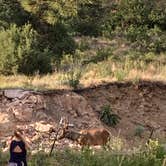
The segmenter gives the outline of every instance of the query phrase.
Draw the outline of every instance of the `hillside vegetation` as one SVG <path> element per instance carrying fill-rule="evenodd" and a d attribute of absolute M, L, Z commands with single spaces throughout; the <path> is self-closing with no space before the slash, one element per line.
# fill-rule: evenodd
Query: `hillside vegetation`
<path fill-rule="evenodd" d="M 54 88 L 59 88 L 68 85 L 74 88 L 79 87 L 80 83 L 88 86 L 97 82 L 108 81 L 115 81 L 132 80 L 136 81 L 140 79 L 160 80 L 165 81 L 166 63 L 166 9 L 166 5 L 165 1 L 145 0 L 120 0 L 116 1 L 102 0 L 85 0 L 55 1 L 13 0 L 0 0 L 0 76 L 1 88 L 12 87 Z M 53 81 L 45 81 L 49 79 Z"/>
<path fill-rule="evenodd" d="M 8 141 L 16 125 L 24 130 L 27 138 L 32 141 L 32 147 L 31 151 L 28 155 L 28 162 L 29 166 L 78 166 L 166 166 L 166 139 L 165 113 L 166 107 L 166 23 L 166 4 L 165 0 L 0 0 L 0 122 L 0 165 L 7 165 L 9 157 L 7 146 Z M 76 144 L 76 140 L 72 141 L 66 138 L 56 141 L 54 152 L 51 157 L 47 155 L 51 147 L 58 129 L 59 121 L 62 116 L 66 116 L 74 126 L 73 130 L 79 131 L 85 129 L 97 127 L 103 127 L 111 131 L 111 138 L 105 146 L 95 147 L 82 147 Z"/>

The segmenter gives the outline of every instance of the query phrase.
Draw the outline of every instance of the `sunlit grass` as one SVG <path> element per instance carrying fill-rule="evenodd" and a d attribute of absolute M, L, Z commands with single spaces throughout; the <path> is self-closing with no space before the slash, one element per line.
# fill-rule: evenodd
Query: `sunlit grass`
<path fill-rule="evenodd" d="M 165 55 L 163 55 L 155 61 L 153 61 L 149 63 L 145 63 L 145 61 L 141 60 L 128 60 L 127 58 L 120 61 L 114 60 L 110 58 L 109 59 L 99 63 L 95 64 L 92 63 L 82 69 L 82 76 L 80 80 L 80 87 L 86 87 L 94 85 L 101 84 L 106 82 L 123 81 L 131 81 L 135 82 L 140 80 L 159 81 L 166 82 L 166 68 Z M 65 74 L 64 73 L 60 73 L 56 73 L 44 75 L 39 75 L 31 76 L 19 75 L 5 76 L 1 75 L 0 78 L 0 87 L 1 89 L 8 88 L 17 88 L 34 89 L 38 90 L 51 89 L 68 89 L 70 88 L 63 76 Z"/>
<path fill-rule="evenodd" d="M 100 165 L 107 166 L 165 166 L 165 159 L 166 161 L 165 154 L 166 154 L 164 150 L 157 140 L 150 140 L 149 144 L 145 144 L 147 145 L 139 148 L 135 148 L 125 152 L 121 148 L 121 141 L 112 142 L 111 140 L 110 145 L 110 146 L 103 147 L 103 149 L 97 150 L 92 149 L 94 148 L 89 147 L 85 147 L 80 150 L 65 149 L 61 151 L 59 151 L 55 150 L 54 153 L 50 156 L 46 153 L 42 152 L 38 152 L 38 153 L 32 155 L 28 154 L 28 165 L 31 166 L 40 166 L 44 165 L 53 166 L 79 166 L 77 165 L 84 166 L 102 166 Z M 4 166 L 8 164 L 9 154 L 5 154 L 0 152 L 0 165 Z"/>

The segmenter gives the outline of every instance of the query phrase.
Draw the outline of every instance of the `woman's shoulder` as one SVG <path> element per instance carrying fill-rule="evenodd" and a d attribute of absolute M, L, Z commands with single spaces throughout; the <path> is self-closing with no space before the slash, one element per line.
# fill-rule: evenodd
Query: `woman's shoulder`
<path fill-rule="evenodd" d="M 13 139 L 11 142 L 12 143 L 20 144 L 24 144 L 24 141 L 20 140 Z"/>

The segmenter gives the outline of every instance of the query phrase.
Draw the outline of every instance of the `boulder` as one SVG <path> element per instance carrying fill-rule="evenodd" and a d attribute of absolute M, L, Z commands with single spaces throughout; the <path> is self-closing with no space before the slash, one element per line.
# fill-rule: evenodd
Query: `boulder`
<path fill-rule="evenodd" d="M 14 128 L 15 130 L 15 125 L 13 116 L 9 115 L 10 114 L 0 112 L 0 135 L 3 136 L 1 135 L 5 136 L 12 135 Z"/>
<path fill-rule="evenodd" d="M 4 96 L 10 99 L 12 99 L 16 98 L 20 99 L 24 98 L 27 94 L 30 94 L 28 93 L 30 92 L 19 89 L 7 89 L 9 90 L 4 90 Z"/>
<path fill-rule="evenodd" d="M 36 131 L 41 132 L 49 132 L 52 127 L 53 129 L 53 125 L 49 124 L 44 124 L 43 121 L 38 121 L 40 122 L 36 122 L 34 126 L 36 130 Z"/>
<path fill-rule="evenodd" d="M 32 108 L 16 108 L 12 110 L 14 111 L 13 112 L 15 119 L 16 119 L 21 122 L 30 122 L 32 120 L 33 110 Z"/>

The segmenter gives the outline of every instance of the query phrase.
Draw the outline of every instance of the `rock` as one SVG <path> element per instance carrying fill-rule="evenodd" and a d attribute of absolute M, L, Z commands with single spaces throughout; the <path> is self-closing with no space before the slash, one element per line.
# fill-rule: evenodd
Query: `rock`
<path fill-rule="evenodd" d="M 4 90 L 4 96 L 10 99 L 12 99 L 16 98 L 20 99 L 24 98 L 27 94 L 30 94 L 28 93 L 30 92 L 19 89 L 11 89 L 7 90 Z"/>
<path fill-rule="evenodd" d="M 69 110 L 72 115 L 72 112 L 75 117 L 77 116 L 81 116 L 83 113 L 88 112 L 93 112 L 93 111 L 86 99 L 82 96 L 75 93 L 71 93 L 73 94 L 69 94 L 63 95 L 60 101 L 61 101 L 61 105 L 63 106 L 65 110 Z M 77 115 L 74 114 L 76 113 L 72 110 L 77 110 Z"/>
<path fill-rule="evenodd" d="M 35 135 L 31 140 L 32 142 L 36 142 L 40 140 L 40 135 Z"/>
<path fill-rule="evenodd" d="M 37 97 L 32 95 L 30 96 L 26 99 L 25 103 L 37 103 Z"/>
<path fill-rule="evenodd" d="M 15 130 L 14 120 L 13 116 L 10 115 L 6 113 L 1 113 L 0 111 L 0 131 L 1 135 L 6 136 L 12 135 L 14 128 Z"/>
<path fill-rule="evenodd" d="M 13 113 L 16 119 L 22 122 L 30 122 L 32 120 L 33 110 L 32 108 L 15 108 L 17 109 L 13 109 Z"/>
<path fill-rule="evenodd" d="M 49 132 L 50 129 L 53 128 L 53 125 L 47 124 L 43 124 L 43 122 L 41 121 L 40 122 L 36 122 L 35 125 L 35 127 L 36 131 L 41 132 Z"/>

